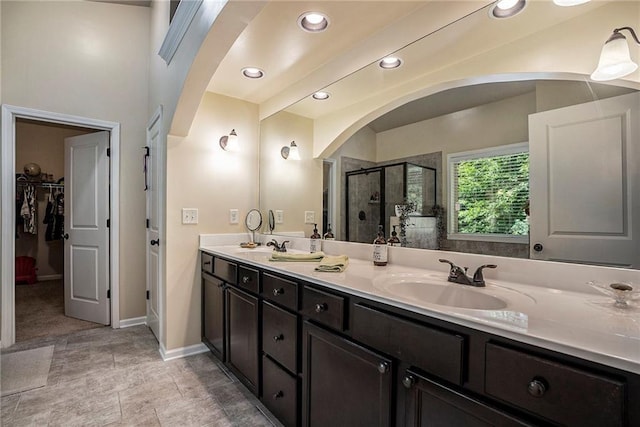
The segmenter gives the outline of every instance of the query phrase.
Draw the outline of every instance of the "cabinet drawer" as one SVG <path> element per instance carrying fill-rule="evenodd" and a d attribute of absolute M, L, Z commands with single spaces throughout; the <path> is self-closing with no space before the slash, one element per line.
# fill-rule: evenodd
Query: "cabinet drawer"
<path fill-rule="evenodd" d="M 455 384 L 462 385 L 465 360 L 465 338 L 454 333 L 440 330 L 381 312 L 359 304 L 354 304 L 351 325 L 352 335 L 354 339 L 372 347 L 376 348 L 405 362 Z"/>
<path fill-rule="evenodd" d="M 237 266 L 236 264 L 216 257 L 214 257 L 213 270 L 213 274 L 217 277 L 226 282 L 232 284 L 236 284 L 236 280 Z"/>
<path fill-rule="evenodd" d="M 201 252 L 201 267 L 202 271 L 209 273 L 213 273 L 213 256 L 209 254 L 203 252 L 202 254 Z"/>
<path fill-rule="evenodd" d="M 568 366 L 560 363 L 494 344 L 488 343 L 486 347 L 486 367 L 485 390 L 487 394 L 560 424 L 567 425 L 594 426 L 624 426 L 624 406 L 625 386 L 622 382 Z"/>
<path fill-rule="evenodd" d="M 265 273 L 263 275 L 263 297 L 275 303 L 283 306 L 296 312 L 298 308 L 298 286 L 296 282 L 284 279 Z"/>
<path fill-rule="evenodd" d="M 279 367 L 267 356 L 263 356 L 263 395 L 262 400 L 265 406 L 287 427 L 297 425 L 298 391 L 297 378 L 290 375 L 285 371 Z"/>
<path fill-rule="evenodd" d="M 242 288 L 250 291 L 255 293 L 259 293 L 259 275 L 258 271 L 254 270 L 244 267 L 240 267 L 239 270 L 238 281 L 237 285 Z"/>
<path fill-rule="evenodd" d="M 304 286 L 302 308 L 301 313 L 314 320 L 327 326 L 331 327 L 340 331 L 344 330 L 345 308 L 345 298 L 306 286 Z"/>
<path fill-rule="evenodd" d="M 297 316 L 287 312 L 264 301 L 263 306 L 263 328 L 262 333 L 263 347 L 263 351 L 292 372 L 297 374 L 297 347 L 298 333 Z"/>

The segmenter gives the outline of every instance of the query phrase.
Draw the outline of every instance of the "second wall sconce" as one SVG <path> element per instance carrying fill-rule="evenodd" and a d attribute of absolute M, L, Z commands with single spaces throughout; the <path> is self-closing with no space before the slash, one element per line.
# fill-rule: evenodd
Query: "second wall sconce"
<path fill-rule="evenodd" d="M 298 148 L 295 142 L 296 141 L 292 141 L 290 145 L 282 147 L 281 151 L 281 155 L 284 159 L 299 160 L 300 160 L 300 156 Z"/>
<path fill-rule="evenodd" d="M 238 136 L 234 129 L 227 135 L 222 136 L 219 140 L 219 143 L 222 149 L 226 151 L 239 151 Z"/>
<path fill-rule="evenodd" d="M 631 27 L 621 27 L 614 30 L 612 34 L 606 42 L 602 49 L 597 69 L 591 74 L 591 78 L 596 81 L 605 81 L 612 80 L 623 77 L 631 73 L 637 69 L 638 65 L 631 60 L 629 48 L 626 38 L 621 32 L 623 30 L 628 30 L 636 42 L 640 45 L 640 41 L 634 31 Z"/>

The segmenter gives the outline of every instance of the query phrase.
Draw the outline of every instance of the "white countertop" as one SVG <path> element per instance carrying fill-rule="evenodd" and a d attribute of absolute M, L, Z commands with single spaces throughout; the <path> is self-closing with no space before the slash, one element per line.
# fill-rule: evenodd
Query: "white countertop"
<path fill-rule="evenodd" d="M 221 246 L 205 244 L 199 247 L 203 251 L 310 282 L 428 316 L 574 356 L 638 374 L 640 370 L 640 308 L 637 304 L 630 309 L 625 310 L 613 308 L 608 296 L 487 279 L 485 288 L 472 288 L 468 291 L 487 293 L 507 302 L 507 306 L 499 310 L 475 310 L 432 304 L 418 298 L 391 292 L 381 285 L 388 278 L 417 277 L 426 278 L 453 287 L 465 286 L 446 282 L 448 267 L 438 271 L 392 264 L 382 267 L 376 267 L 368 260 L 350 258 L 348 268 L 342 273 L 329 273 L 313 271 L 317 263 L 299 262 L 273 262 L 268 260 L 270 255 L 266 248 L 243 249 L 236 245 Z"/>

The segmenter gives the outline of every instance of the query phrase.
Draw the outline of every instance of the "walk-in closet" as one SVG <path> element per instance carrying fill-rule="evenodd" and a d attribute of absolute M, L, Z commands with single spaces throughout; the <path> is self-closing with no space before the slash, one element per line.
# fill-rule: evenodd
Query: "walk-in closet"
<path fill-rule="evenodd" d="M 16 342 L 32 339 L 69 333 L 74 331 L 103 326 L 99 324 L 65 316 L 64 285 L 65 189 L 71 182 L 65 182 L 65 138 L 94 132 L 88 129 L 50 123 L 18 119 L 16 123 L 16 172 L 15 253 L 16 257 L 15 274 L 15 316 Z"/>

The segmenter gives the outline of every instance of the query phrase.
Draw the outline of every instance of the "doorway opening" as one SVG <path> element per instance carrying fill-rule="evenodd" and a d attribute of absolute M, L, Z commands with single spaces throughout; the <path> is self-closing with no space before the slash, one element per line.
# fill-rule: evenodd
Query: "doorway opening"
<path fill-rule="evenodd" d="M 17 306 L 25 298 L 30 305 L 39 285 L 51 294 L 59 293 L 63 279 L 71 277 L 76 281 L 70 299 L 67 288 L 65 305 L 91 301 L 92 296 L 85 293 L 77 283 L 94 259 L 101 258 L 102 270 L 96 267 L 95 271 L 105 284 L 104 299 L 108 320 L 100 322 L 119 328 L 118 278 L 119 260 L 119 151 L 120 125 L 116 123 L 13 106 L 2 105 L 2 149 L 1 153 L 2 181 L 1 194 L 3 211 L 1 232 L 2 236 L 2 309 L 1 340 L 2 348 L 15 344 L 18 316 L 23 310 Z M 87 194 L 103 198 L 104 206 L 97 209 L 104 219 L 102 252 L 83 241 L 82 236 L 69 238 L 74 232 L 73 220 L 56 232 L 62 234 L 64 255 L 60 253 L 56 233 L 55 217 L 48 216 L 46 207 L 60 195 L 67 195 L 64 212 L 77 205 L 87 202 Z M 87 187 L 83 190 L 70 185 L 70 177 L 81 177 L 82 168 L 69 169 L 68 159 L 73 158 L 77 165 L 87 165 L 86 160 L 92 158 L 91 150 L 97 152 L 87 140 L 99 135 L 103 148 L 109 147 L 108 160 L 100 159 L 101 176 L 94 174 L 96 182 L 101 183 L 103 190 L 91 191 L 94 187 Z M 67 135 L 63 155 L 65 166 L 61 173 L 59 164 L 45 156 L 54 156 L 53 152 L 46 154 L 53 146 L 39 145 L 47 140 L 41 135 L 45 131 Z M 18 197 L 23 195 L 26 186 L 32 187 L 32 204 L 22 202 L 18 211 Z M 24 219 L 33 221 L 28 212 L 34 213 L 36 232 L 25 236 Z M 17 257 L 35 258 L 38 270 L 24 267 Z M 67 264 L 62 273 L 59 266 L 69 259 L 74 259 L 72 270 Z M 41 223 L 47 216 L 55 223 L 52 227 Z M 73 219 L 80 218 L 87 224 L 85 214 L 75 215 Z M 93 166 L 85 168 L 90 177 L 90 169 L 99 169 Z M 26 290 L 18 295 L 17 285 Z M 21 141 L 25 134 L 30 141 L 25 140 L 23 146 Z M 17 231 L 22 226 L 22 241 Z M 74 240 L 81 243 L 74 245 L 68 243 Z M 41 247 L 39 238 L 46 242 Z M 37 283 L 15 284 L 19 282 L 33 282 Z M 41 165 L 34 159 L 39 156 L 40 160 Z M 65 187 L 65 174 L 69 176 Z M 21 214 L 24 206 L 26 218 Z M 74 182 L 84 182 L 76 178 Z"/>
<path fill-rule="evenodd" d="M 36 338 L 48 337 L 105 326 L 99 323 L 75 318 L 65 312 L 64 277 L 64 248 L 65 204 L 65 139 L 95 132 L 99 130 L 67 125 L 17 118 L 15 132 L 16 207 L 15 242 L 15 342 L 21 342 Z M 67 177 L 66 184 L 72 184 Z"/>

